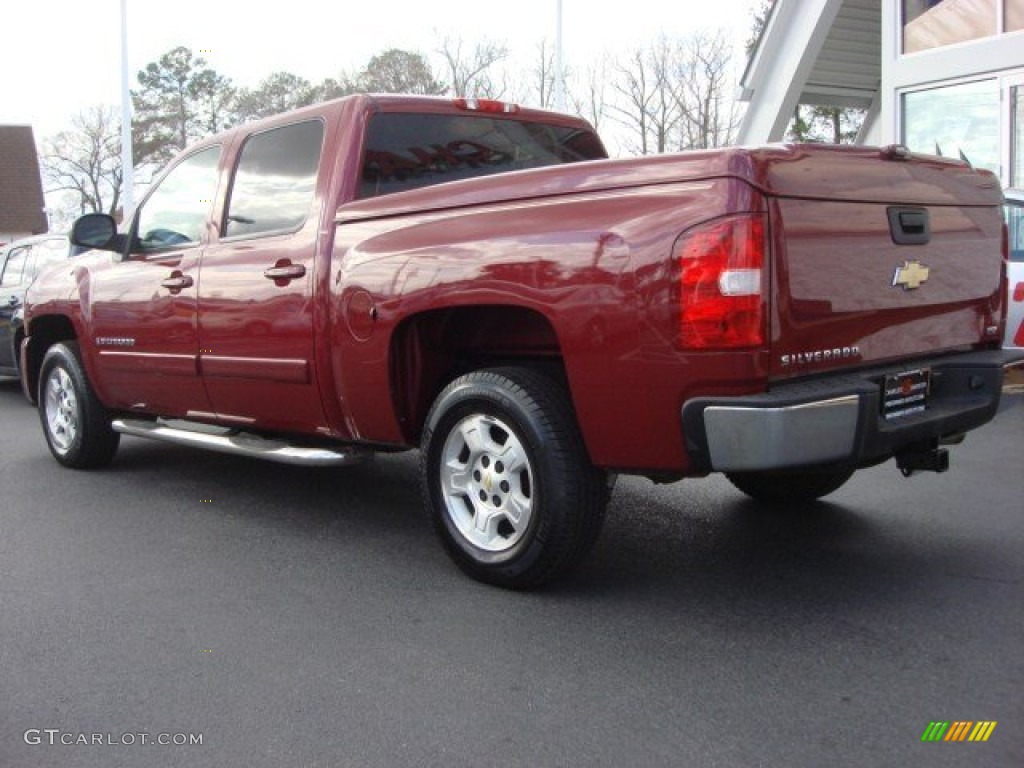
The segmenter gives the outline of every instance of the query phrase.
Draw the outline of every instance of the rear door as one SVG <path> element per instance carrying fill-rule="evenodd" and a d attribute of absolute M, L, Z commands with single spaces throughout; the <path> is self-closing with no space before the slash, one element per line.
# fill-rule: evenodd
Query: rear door
<path fill-rule="evenodd" d="M 323 425 L 324 416 L 314 374 L 314 311 L 313 292 L 318 228 L 329 172 L 319 173 L 326 128 L 324 119 L 314 118 L 265 130 L 247 137 L 238 151 L 216 242 L 204 252 L 201 269 L 199 308 L 199 353 L 203 379 L 218 420 L 251 427 L 300 432 L 314 431 Z"/>

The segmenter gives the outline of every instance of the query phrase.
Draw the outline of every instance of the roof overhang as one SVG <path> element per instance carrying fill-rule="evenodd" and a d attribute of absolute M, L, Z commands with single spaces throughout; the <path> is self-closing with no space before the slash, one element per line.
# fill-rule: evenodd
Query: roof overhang
<path fill-rule="evenodd" d="M 776 0 L 742 78 L 740 99 L 750 103 L 739 134 L 741 143 L 756 143 L 781 140 L 797 104 L 869 108 L 878 96 L 881 79 L 881 0 Z"/>

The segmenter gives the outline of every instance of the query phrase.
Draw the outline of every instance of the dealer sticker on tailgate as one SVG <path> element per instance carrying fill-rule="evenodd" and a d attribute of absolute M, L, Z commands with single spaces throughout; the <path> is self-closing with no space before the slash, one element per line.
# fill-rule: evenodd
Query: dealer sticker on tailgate
<path fill-rule="evenodd" d="M 885 419 L 893 419 L 907 416 L 925 411 L 930 389 L 930 368 L 912 370 L 885 377 L 882 404 L 882 414 Z"/>

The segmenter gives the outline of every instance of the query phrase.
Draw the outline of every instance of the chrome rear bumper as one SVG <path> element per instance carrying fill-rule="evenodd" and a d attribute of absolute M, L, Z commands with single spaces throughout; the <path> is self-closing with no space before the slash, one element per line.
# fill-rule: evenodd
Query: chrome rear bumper
<path fill-rule="evenodd" d="M 704 398 L 687 401 L 682 410 L 684 437 L 694 468 L 699 471 L 767 471 L 831 465 L 865 466 L 963 434 L 991 420 L 997 412 L 1006 369 L 1021 362 L 1019 351 L 983 351 L 901 363 L 897 366 L 843 374 L 831 374 L 780 384 L 763 394 L 729 398 Z M 885 377 L 910 368 L 928 368 L 931 372 L 931 389 L 925 411 L 887 420 L 882 415 L 882 391 Z"/>

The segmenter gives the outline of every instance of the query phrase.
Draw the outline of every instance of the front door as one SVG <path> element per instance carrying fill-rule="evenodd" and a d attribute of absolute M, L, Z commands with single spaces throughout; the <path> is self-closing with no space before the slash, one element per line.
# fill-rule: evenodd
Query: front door
<path fill-rule="evenodd" d="M 92 326 L 104 397 L 110 407 L 170 416 L 209 415 L 211 409 L 198 370 L 197 301 L 198 267 L 209 224 L 217 183 L 220 146 L 211 146 L 192 154 L 171 169 L 141 204 L 132 229 L 130 253 L 125 256 L 111 254 L 109 264 L 93 272 L 91 291 Z"/>

